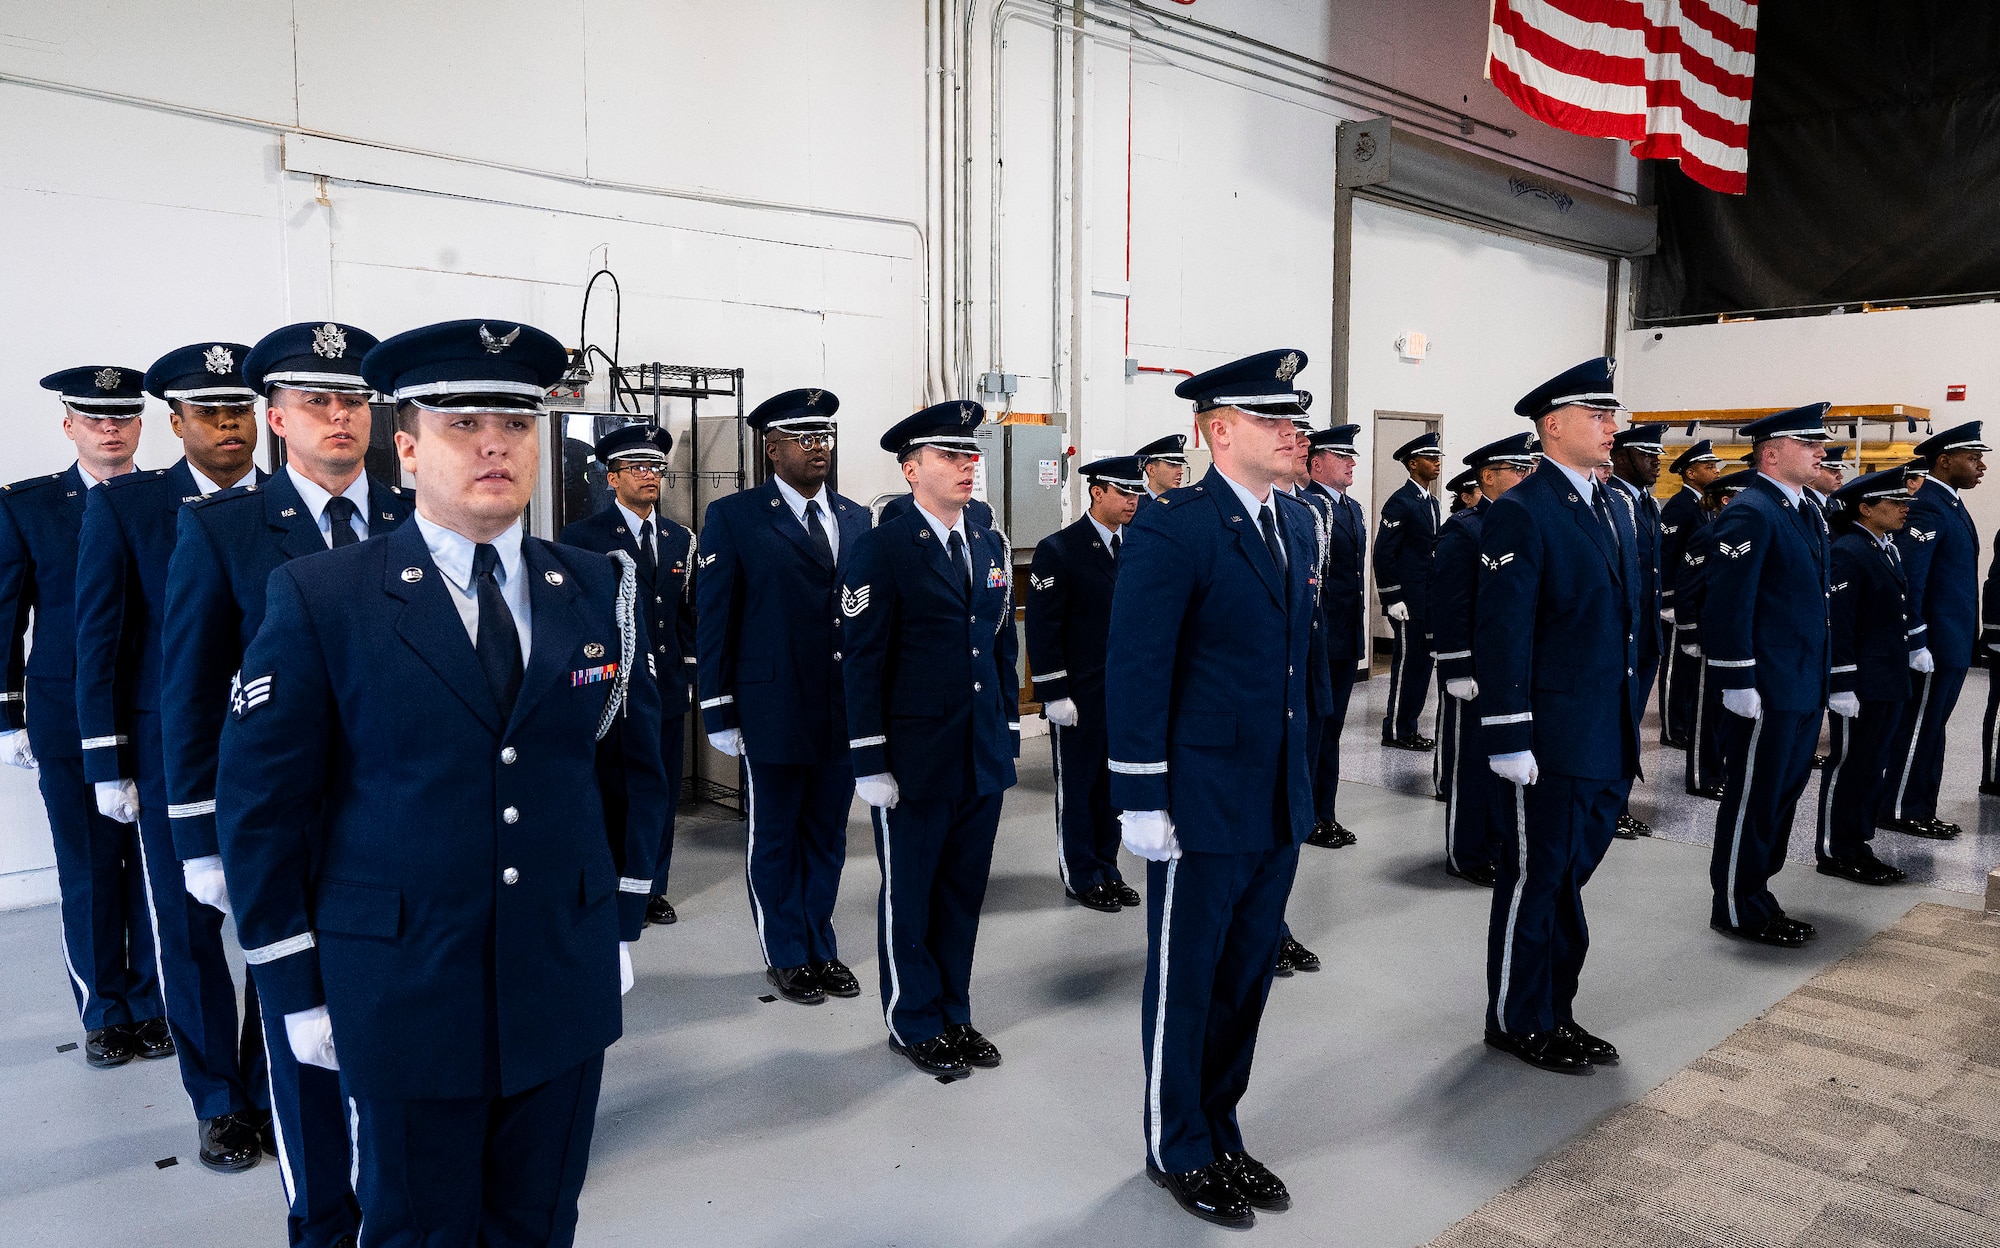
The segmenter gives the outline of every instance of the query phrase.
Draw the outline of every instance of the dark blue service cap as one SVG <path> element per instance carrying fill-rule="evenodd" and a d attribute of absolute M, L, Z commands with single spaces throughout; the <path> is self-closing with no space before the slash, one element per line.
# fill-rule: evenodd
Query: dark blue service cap
<path fill-rule="evenodd" d="M 245 344 L 225 342 L 204 342 L 181 347 L 159 358 L 145 373 L 144 386 L 147 392 L 160 399 L 215 406 L 241 406 L 254 404 L 257 394 L 246 382 L 241 369 L 251 350 Z"/>
<path fill-rule="evenodd" d="M 1306 354 L 1295 349 L 1276 349 L 1245 357 L 1206 371 L 1179 383 L 1174 392 L 1178 397 L 1194 401 L 1197 413 L 1224 407 L 1236 407 L 1266 416 L 1302 416 L 1310 406 L 1311 395 L 1292 386 L 1292 380 L 1307 364 Z"/>
<path fill-rule="evenodd" d="M 1712 440 L 1702 439 L 1690 446 L 1677 457 L 1670 467 L 1670 471 L 1677 475 L 1684 475 L 1687 469 L 1698 463 L 1711 462 L 1720 462 L 1720 457 L 1714 453 Z"/>
<path fill-rule="evenodd" d="M 632 463 L 664 465 L 673 444 L 669 431 L 644 424 L 633 424 L 616 429 L 599 439 L 593 449 L 593 456 L 601 464 L 611 467 L 614 460 Z"/>
<path fill-rule="evenodd" d="M 1447 492 L 1456 494 L 1478 489 L 1480 485 L 1476 469 L 1468 469 L 1459 473 L 1447 483 Z"/>
<path fill-rule="evenodd" d="M 1992 449 L 1981 441 L 1982 421 L 1972 421 L 1936 434 L 1917 445 L 1915 449 L 1918 456 L 1926 460 L 1932 459 L 1938 454 L 1950 451 L 1967 450 L 1984 452 Z"/>
<path fill-rule="evenodd" d="M 1149 461 L 1157 461 L 1186 466 L 1187 460 L 1184 451 L 1188 435 L 1174 434 L 1152 441 L 1139 448 L 1134 454 L 1142 466 Z"/>
<path fill-rule="evenodd" d="M 786 391 L 768 398 L 757 406 L 747 417 L 748 425 L 761 432 L 794 433 L 826 433 L 834 431 L 833 417 L 840 405 L 840 400 L 833 392 L 819 388 L 800 388 Z"/>
<path fill-rule="evenodd" d="M 1392 456 L 1397 462 L 1406 464 L 1409 459 L 1418 455 L 1442 459 L 1442 454 L 1439 436 L 1436 432 L 1427 432 L 1412 439 L 1396 449 Z"/>
<path fill-rule="evenodd" d="M 1360 424 L 1345 424 L 1313 432 L 1308 439 L 1312 452 L 1329 451 L 1352 458 L 1358 456 L 1355 440 L 1361 430 Z"/>
<path fill-rule="evenodd" d="M 433 324 L 404 332 L 376 345 L 362 361 L 362 375 L 371 388 L 393 402 L 409 402 L 434 410 L 479 410 L 542 411 L 546 393 L 561 379 L 567 364 L 567 353 L 556 338 L 534 327 L 509 321 L 467 319 Z"/>
<path fill-rule="evenodd" d="M 1705 494 L 1733 494 L 1739 492 L 1747 486 L 1754 472 L 1748 471 L 1736 471 L 1718 477 L 1703 489 Z"/>
<path fill-rule="evenodd" d="M 967 400 L 956 400 L 930 406 L 906 418 L 890 428 L 879 441 L 882 449 L 898 455 L 928 445 L 944 450 L 972 454 L 983 453 L 973 433 L 984 421 L 985 413 L 982 404 Z"/>
<path fill-rule="evenodd" d="M 1621 448 L 1642 453 L 1661 454 L 1664 448 L 1662 441 L 1665 426 L 1658 424 L 1642 424 L 1631 426 L 1614 434 L 1614 449 Z"/>
<path fill-rule="evenodd" d="M 1826 448 L 1821 466 L 1837 469 L 1844 467 L 1843 460 L 1849 444 L 1843 443 L 1830 442 Z"/>
<path fill-rule="evenodd" d="M 1826 441 L 1830 436 L 1824 428 L 1824 417 L 1831 405 L 1826 402 L 1819 402 L 1775 413 L 1740 426 L 1739 432 L 1750 439 L 1753 447 L 1771 439 L 1782 437 L 1812 441 Z"/>
<path fill-rule="evenodd" d="M 1145 493 L 1145 481 L 1143 469 L 1137 456 L 1117 456 L 1097 460 L 1083 466 L 1078 471 L 1091 483 L 1113 486 L 1129 494 Z"/>
<path fill-rule="evenodd" d="M 1903 468 L 1897 467 L 1864 475 L 1834 491 L 1829 500 L 1833 507 L 1848 514 L 1854 514 L 1860 503 L 1887 499 L 1908 501 L 1910 497 L 1908 476 Z"/>
<path fill-rule="evenodd" d="M 1540 443 L 1533 432 L 1522 432 L 1487 444 L 1465 456 L 1462 462 L 1470 466 L 1475 477 L 1478 469 L 1487 466 L 1503 465 L 1527 469 L 1533 467 L 1540 454 Z"/>
<path fill-rule="evenodd" d="M 1902 466 L 1904 471 L 1911 482 L 1913 488 L 1930 475 L 1930 466 L 1928 461 L 1921 457 L 1917 457 L 1909 461 Z"/>
<path fill-rule="evenodd" d="M 266 335 L 251 349 L 242 369 L 247 385 L 268 396 L 270 387 L 280 385 L 293 389 L 352 393 L 372 390 L 361 375 L 361 360 L 379 342 L 375 336 L 352 326 L 331 322 L 315 322 L 290 325 Z"/>
<path fill-rule="evenodd" d="M 1613 392 L 1613 377 L 1616 365 L 1612 357 L 1598 357 L 1564 371 L 1531 391 L 1516 403 L 1514 410 L 1520 416 L 1535 419 L 1561 407 L 1575 405 L 1611 411 L 1625 410 Z"/>
<path fill-rule="evenodd" d="M 58 393 L 65 405 L 86 416 L 129 419 L 142 413 L 144 405 L 144 374 L 138 370 L 116 366 L 86 366 L 55 372 L 41 379 L 40 387 Z"/>

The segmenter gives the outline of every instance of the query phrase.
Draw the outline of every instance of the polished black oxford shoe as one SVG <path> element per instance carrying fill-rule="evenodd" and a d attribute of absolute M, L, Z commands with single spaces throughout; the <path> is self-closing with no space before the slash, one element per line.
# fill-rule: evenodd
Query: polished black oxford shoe
<path fill-rule="evenodd" d="M 825 961 L 810 963 L 808 969 L 815 984 L 827 995 L 843 998 L 859 997 L 861 989 L 857 979 L 848 967 L 837 958 Z"/>
<path fill-rule="evenodd" d="M 1121 879 L 1112 881 L 1111 885 L 1115 890 L 1121 906 L 1125 908 L 1140 908 L 1143 904 L 1143 898 L 1137 891 Z"/>
<path fill-rule="evenodd" d="M 1415 752 L 1428 752 L 1436 746 L 1434 739 L 1414 733 L 1408 736 L 1400 738 L 1384 737 L 1382 744 L 1387 747 Z"/>
<path fill-rule="evenodd" d="M 1083 906 L 1103 913 L 1118 913 L 1122 908 L 1122 904 L 1117 894 L 1115 887 L 1107 883 L 1099 883 L 1079 892 L 1065 888 L 1065 897 Z"/>
<path fill-rule="evenodd" d="M 127 1024 L 116 1024 L 87 1032 L 84 1046 L 85 1060 L 93 1068 L 106 1069 L 122 1066 L 132 1060 L 138 1051 L 135 1040 Z"/>
<path fill-rule="evenodd" d="M 202 1165 L 217 1172 L 230 1173 L 244 1171 L 256 1165 L 261 1152 L 260 1125 L 248 1111 L 238 1111 L 202 1121 L 200 1125 L 198 1158 Z"/>
<path fill-rule="evenodd" d="M 971 1066 L 989 1069 L 999 1067 L 1002 1062 L 1001 1053 L 994 1044 L 968 1023 L 947 1024 L 944 1034 L 951 1042 L 953 1050 L 962 1061 Z"/>
<path fill-rule="evenodd" d="M 1462 869 L 1453 866 L 1447 863 L 1446 870 L 1449 875 L 1482 887 L 1493 888 L 1497 883 L 1497 868 L 1492 864 L 1482 864 Z"/>
<path fill-rule="evenodd" d="M 1802 948 L 1806 942 L 1806 934 L 1776 917 L 1760 924 L 1737 927 L 1732 927 L 1724 923 L 1710 923 L 1714 930 L 1753 942 L 1784 948 Z"/>
<path fill-rule="evenodd" d="M 1591 1073 L 1591 1063 L 1585 1055 L 1567 1042 L 1554 1030 L 1520 1034 L 1504 1033 L 1488 1030 L 1483 1038 L 1487 1045 L 1505 1052 L 1538 1069 L 1572 1075 L 1584 1075 Z"/>
<path fill-rule="evenodd" d="M 1573 1050 L 1580 1054 L 1593 1065 L 1614 1065 L 1619 1063 L 1620 1056 L 1616 1048 L 1609 1042 L 1586 1031 L 1573 1022 L 1558 1023 L 1553 1030 L 1557 1036 Z"/>
<path fill-rule="evenodd" d="M 647 905 L 645 922 L 650 925 L 671 925 L 677 922 L 677 914 L 665 895 L 652 895 Z"/>
<path fill-rule="evenodd" d="M 1824 754 L 1814 754 L 1810 765 L 1812 770 L 1823 770 L 1828 762 L 1828 756 Z"/>
<path fill-rule="evenodd" d="M 1286 936 L 1281 939 L 1279 955 L 1280 964 L 1288 964 L 1294 972 L 1317 973 L 1322 966 L 1319 957 L 1292 937 Z"/>
<path fill-rule="evenodd" d="M 1316 825 L 1314 832 L 1308 836 L 1305 843 L 1316 847 L 1327 848 L 1339 848 L 1353 845 L 1357 843 L 1355 835 L 1336 820 L 1331 820 Z"/>
<path fill-rule="evenodd" d="M 1781 912 L 1775 917 L 1776 921 L 1796 931 L 1809 940 L 1817 936 L 1816 928 L 1812 923 L 1794 918 Z"/>
<path fill-rule="evenodd" d="M 156 1060 L 176 1055 L 176 1048 L 169 1024 L 165 1018 L 159 1017 L 129 1025 L 129 1032 L 133 1039 L 138 1057 L 148 1060 Z"/>
<path fill-rule="evenodd" d="M 1627 812 L 1618 816 L 1615 834 L 1625 839 L 1635 839 L 1639 837 L 1649 837 L 1653 835 L 1653 830 L 1650 825 Z"/>
<path fill-rule="evenodd" d="M 1283 1182 L 1265 1166 L 1245 1152 L 1223 1153 L 1216 1164 L 1222 1168 L 1231 1183 L 1249 1204 L 1258 1210 L 1281 1211 L 1289 1209 L 1291 1202 L 1288 1190 Z"/>
<path fill-rule="evenodd" d="M 927 1075 L 948 1079 L 956 1079 L 970 1076 L 970 1065 L 960 1056 L 950 1035 L 942 1034 L 914 1045 L 904 1045 L 892 1036 L 889 1041 L 891 1049 L 905 1057 L 918 1069 Z"/>
<path fill-rule="evenodd" d="M 1710 800 L 1719 801 L 1724 797 L 1724 791 L 1722 786 L 1716 785 L 1697 787 L 1687 787 L 1685 791 L 1688 795 L 1700 797 Z"/>
<path fill-rule="evenodd" d="M 1816 871 L 1821 874 L 1849 880 L 1860 884 L 1877 886 L 1892 885 L 1903 881 L 1907 877 L 1901 870 L 1870 857 L 1863 859 L 1824 859 L 1817 862 Z"/>
<path fill-rule="evenodd" d="M 809 967 L 804 965 L 790 968 L 766 968 L 766 977 L 783 999 L 804 1005 L 819 1005 L 826 1000 L 825 994 L 817 982 Z"/>
<path fill-rule="evenodd" d="M 1886 818 L 1878 821 L 1879 828 L 1925 839 L 1940 840 L 1952 840 L 1960 834 L 1959 826 L 1934 819 L 1916 820 Z"/>
<path fill-rule="evenodd" d="M 1194 1170 L 1176 1174 L 1165 1173 L 1149 1160 L 1146 1169 L 1147 1178 L 1157 1186 L 1166 1189 L 1185 1211 L 1207 1222 L 1231 1228 L 1248 1228 L 1255 1224 L 1255 1216 L 1248 1201 L 1227 1175 L 1220 1162 Z"/>

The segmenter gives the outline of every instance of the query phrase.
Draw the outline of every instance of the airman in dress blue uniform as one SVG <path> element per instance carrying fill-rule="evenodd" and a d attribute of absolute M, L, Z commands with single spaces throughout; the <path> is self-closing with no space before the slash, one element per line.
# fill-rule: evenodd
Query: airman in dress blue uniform
<path fill-rule="evenodd" d="M 1185 479 L 1188 466 L 1185 450 L 1187 434 L 1171 434 L 1147 443 L 1134 452 L 1146 481 L 1146 491 L 1150 499 L 1156 499 L 1168 490 L 1179 488 Z"/>
<path fill-rule="evenodd" d="M 1612 360 L 1600 357 L 1566 371 L 1522 397 L 1514 411 L 1535 421 L 1544 457 L 1533 474 L 1487 509 L 1483 520 L 1473 650 L 1480 730 L 1505 831 L 1489 924 L 1487 1043 L 1542 1069 L 1575 1074 L 1619 1060 L 1616 1048 L 1578 1025 L 1572 1007 L 1589 942 L 1581 893 L 1610 844 L 1618 811 L 1638 767 L 1638 702 L 1633 696 L 1641 606 L 1636 532 L 1593 471 L 1610 453 L 1619 403 L 1612 389 Z"/>
<path fill-rule="evenodd" d="M 1829 758 L 1821 776 L 1816 847 L 1817 871 L 1870 886 L 1901 882 L 1905 873 L 1875 857 L 1869 844 L 1894 731 L 1911 691 L 1906 637 L 1911 626 L 1906 579 L 1891 535 L 1906 523 L 1911 499 L 1901 468 L 1866 475 L 1834 492 L 1829 503 L 1837 532 L 1831 554 L 1830 640 L 1831 652 L 1829 710 L 1833 712 Z"/>
<path fill-rule="evenodd" d="M 1193 402 L 1215 458 L 1215 467 L 1196 485 L 1169 491 L 1136 517 L 1114 600 L 1107 677 L 1112 793 L 1126 848 L 1148 860 L 1148 956 L 1140 1014 L 1146 1083 L 1141 1106 L 1148 1176 L 1197 1217 L 1229 1226 L 1249 1226 L 1258 1210 L 1289 1208 L 1286 1185 L 1246 1151 L 1235 1110 L 1248 1085 L 1259 1024 L 1272 981 L 1299 845 L 1314 828 L 1309 689 L 1319 645 L 1314 511 L 1275 486 L 1293 473 L 1297 417 L 1307 401 L 1293 383 L 1305 354 L 1280 349 L 1236 361 L 1182 382 L 1175 394 Z"/>
<path fill-rule="evenodd" d="M 1980 635 L 1977 532 L 1960 494 L 1979 485 L 1985 470 L 1981 422 L 1974 421 L 1936 434 L 1915 448 L 1930 470 L 1911 506 L 1907 525 L 1894 535 L 1908 581 L 1912 620 L 1908 660 L 1915 679 L 1911 705 L 1897 728 L 1889 766 L 1893 781 L 1885 789 L 1877 826 L 1928 839 L 1952 839 L 1962 831 L 1957 824 L 1937 818 L 1937 799 L 1943 773 L 1946 727 L 1973 658 L 1973 648 Z"/>
<path fill-rule="evenodd" d="M 1135 456 L 1099 459 L 1079 469 L 1091 500 L 1085 516 L 1039 542 L 1033 556 L 1026 599 L 1025 632 L 1032 686 L 1049 721 L 1056 776 L 1057 862 L 1066 897 L 1090 909 L 1113 914 L 1144 902 L 1124 881 L 1118 866 L 1119 828 L 1111 803 L 1104 677 L 1111 608 L 1125 531 L 1145 496 L 1145 478 Z"/>
<path fill-rule="evenodd" d="M 1685 660 L 1675 636 L 1680 617 L 1677 594 L 1686 566 L 1684 557 L 1711 518 L 1702 505 L 1702 490 L 1721 473 L 1721 460 L 1714 454 L 1712 441 L 1704 439 L 1692 444 L 1675 459 L 1670 470 L 1681 478 L 1682 488 L 1660 508 L 1660 580 L 1661 618 L 1666 632 L 1659 697 L 1662 744 L 1685 750 L 1692 732 L 1695 697 L 1702 664 Z"/>
<path fill-rule="evenodd" d="M 1638 624 L 1639 654 L 1636 693 L 1640 701 L 1641 719 L 1659 670 L 1666 637 L 1663 630 L 1660 563 L 1663 540 L 1661 514 L 1653 489 L 1659 475 L 1663 425 L 1634 425 L 1614 436 L 1612 463 L 1612 500 L 1628 503 L 1639 539 L 1642 617 Z M 1653 835 L 1650 826 L 1630 813 L 1629 805 L 1621 809 L 1614 834 L 1622 840 Z"/>
<path fill-rule="evenodd" d="M 1706 576 L 1715 548 L 1706 527 L 1722 509 L 1740 495 L 1751 474 L 1735 472 L 1714 478 L 1704 487 L 1702 507 L 1706 519 L 1704 529 L 1689 543 L 1683 555 L 1677 593 L 1675 645 L 1684 662 L 1698 670 L 1688 724 L 1689 732 L 1684 778 L 1686 793 L 1717 801 L 1721 800 L 1723 768 L 1720 745 L 1722 707 L 1721 690 L 1711 679 L 1703 659 L 1700 624 L 1706 593 Z"/>
<path fill-rule="evenodd" d="M 603 436 L 592 449 L 615 495 L 611 506 L 565 526 L 557 541 L 603 554 L 621 550 L 633 559 L 638 570 L 640 599 L 652 645 L 652 667 L 662 703 L 660 741 L 669 797 L 666 821 L 656 862 L 654 886 L 647 912 L 648 923 L 667 925 L 678 921 L 667 895 L 679 797 L 683 779 L 687 716 L 696 677 L 694 534 L 660 511 L 661 484 L 673 443 L 668 430 L 632 424 Z"/>
<path fill-rule="evenodd" d="M 1752 444 L 1752 471 L 1741 493 L 1706 532 L 1712 549 L 1706 566 L 1700 642 L 1711 681 L 1721 690 L 1725 713 L 1720 728 L 1724 778 L 1710 873 L 1714 896 L 1710 922 L 1717 930 L 1779 947 L 1800 947 L 1815 933 L 1811 924 L 1788 918 L 1767 884 L 1782 869 L 1796 805 L 1809 777 L 1829 675 L 1827 542 L 1819 512 L 1802 493 L 1823 454 L 1825 402 L 1762 417 L 1739 430 Z"/>
<path fill-rule="evenodd" d="M 605 1048 L 621 1034 L 620 992 L 632 982 L 626 943 L 640 937 L 665 810 L 657 682 L 646 677 L 648 630 L 629 563 L 523 535 L 521 518 L 538 472 L 541 398 L 565 369 L 561 344 L 532 327 L 501 321 L 456 321 L 412 330 L 378 344 L 362 361 L 365 380 L 397 406 L 396 451 L 417 485 L 415 518 L 392 532 L 280 565 L 269 581 L 264 620 L 233 691 L 217 772 L 217 832 L 246 957 L 298 1060 L 341 1072 L 354 1137 L 352 1169 L 369 1245 L 573 1243 Z"/>
<path fill-rule="evenodd" d="M 1473 643 L 1476 629 L 1481 536 L 1489 507 L 1533 472 L 1540 455 L 1534 433 L 1514 434 L 1481 447 L 1464 457 L 1480 493 L 1477 502 L 1445 519 L 1439 536 L 1433 586 L 1433 620 L 1437 668 L 1441 684 L 1440 729 L 1441 791 L 1445 797 L 1445 867 L 1449 874 L 1487 888 L 1495 885 L 1502 832 L 1493 804 L 1494 784 L 1483 747 Z"/>
<path fill-rule="evenodd" d="M 831 490 L 839 398 L 824 388 L 803 388 L 775 394 L 749 413 L 749 425 L 761 432 L 772 475 L 762 486 L 711 502 L 703 523 L 697 587 L 700 703 L 707 739 L 719 752 L 742 757 L 746 791 L 746 886 L 767 975 L 784 998 L 804 1004 L 860 995 L 860 984 L 840 957 L 832 918 L 846 855 L 848 814 L 855 789 L 849 758 L 842 664 L 847 646 L 839 574 L 870 525 L 868 508 Z"/>
<path fill-rule="evenodd" d="M 215 829 L 217 755 L 234 679 L 247 648 L 263 623 L 269 574 L 282 563 L 386 533 L 406 520 L 413 504 L 404 490 L 369 479 L 362 468 L 370 440 L 372 393 L 360 373 L 361 359 L 378 340 L 354 326 L 325 322 L 290 325 L 265 336 L 249 353 L 243 368 L 245 384 L 265 396 L 271 432 L 285 444 L 288 463 L 259 488 L 231 490 L 186 504 L 180 511 L 167 585 L 161 705 L 168 811 L 189 894 L 228 914 L 225 873 Z M 346 1110 L 336 1073 L 300 1064 L 291 1051 L 281 1016 L 265 1014 L 262 1023 L 291 1244 L 317 1247 L 352 1244 L 359 1225 L 348 1168 L 351 1153 Z"/>
<path fill-rule="evenodd" d="M 1349 494 L 1358 457 L 1355 441 L 1362 427 L 1347 424 L 1313 432 L 1309 438 L 1309 482 L 1305 489 L 1328 504 L 1327 551 L 1319 588 L 1322 644 L 1325 650 L 1330 694 L 1314 760 L 1314 829 L 1306 844 L 1334 849 L 1355 844 L 1357 839 L 1337 818 L 1340 744 L 1355 679 L 1368 660 L 1366 587 L 1368 536 L 1364 511 Z"/>
<path fill-rule="evenodd" d="M 1431 584 L 1440 519 L 1437 499 L 1429 491 L 1441 474 L 1442 453 L 1436 432 L 1425 433 L 1399 447 L 1393 456 L 1409 472 L 1409 479 L 1384 502 L 1375 546 L 1374 567 L 1377 593 L 1392 629 L 1391 678 L 1382 730 L 1383 745 L 1415 751 L 1433 750 L 1435 742 L 1418 731 L 1419 720 L 1428 695 L 1434 667 L 1430 612 Z"/>
<path fill-rule="evenodd" d="M 177 349 L 158 359 L 144 377 L 147 392 L 168 402 L 186 454 L 173 468 L 117 476 L 89 492 L 79 543 L 76 586 L 77 708 L 85 777 L 92 783 L 99 811 L 120 822 L 137 822 L 162 990 L 187 1092 L 201 1125 L 198 1157 L 210 1169 L 238 1172 L 257 1164 L 269 1093 L 253 985 L 246 984 L 242 1031 L 222 936 L 223 913 L 187 892 L 171 825 L 162 719 L 167 583 L 181 506 L 262 475 L 253 469 L 256 394 L 240 373 L 250 348 L 237 343 L 205 342 Z"/>
<path fill-rule="evenodd" d="M 1326 644 L 1328 630 L 1320 600 L 1332 540 L 1333 504 L 1327 497 L 1310 489 L 1311 437 L 1316 432 L 1306 412 L 1311 400 L 1310 392 L 1298 391 L 1300 411 L 1293 416 L 1295 449 L 1292 473 L 1274 483 L 1276 492 L 1306 504 L 1312 516 L 1315 554 L 1311 579 L 1314 589 L 1313 645 L 1308 672 L 1308 759 L 1317 764 L 1327 729 L 1337 709 L 1332 663 Z M 1317 954 L 1297 940 L 1287 920 L 1282 926 L 1275 976 L 1288 979 L 1298 972 L 1317 973 L 1322 965 Z M 1315 835 L 1320 831 L 1315 807 Z M 1342 843 L 1355 839 L 1348 832 Z"/>
<path fill-rule="evenodd" d="M 78 539 L 88 492 L 108 478 L 131 473 L 144 402 L 140 371 L 112 366 L 92 366 L 55 372 L 39 384 L 61 396 L 65 432 L 77 447 L 77 461 L 63 472 L 31 478 L 0 489 L 0 738 L 0 761 L 35 770 L 51 827 L 60 894 L 65 967 L 85 1033 L 84 1060 L 98 1069 L 123 1065 L 134 1057 L 163 1058 L 174 1053 L 156 973 L 156 960 L 134 827 L 104 817 L 84 776 L 76 717 L 74 608 Z"/>
<path fill-rule="evenodd" d="M 871 807 L 882 879 L 878 920 L 881 990 L 890 1045 L 926 1074 L 953 1079 L 1001 1062 L 1001 1053 L 971 1022 L 970 972 L 1004 791 L 1014 783 L 1019 744 L 1019 689 L 1009 550 L 1001 534 L 974 521 L 967 510 L 980 449 L 972 433 L 985 418 L 981 404 L 963 401 L 934 405 L 901 421 L 882 436 L 882 449 L 897 455 L 912 490 L 912 508 L 857 537 L 851 559 L 844 561 L 841 607 L 848 642 L 843 667 L 848 733 L 856 794 Z"/>
<path fill-rule="evenodd" d="M 883 505 L 875 524 L 881 525 L 911 513 L 916 506 L 914 493 L 907 493 L 893 498 Z M 983 499 L 973 498 L 966 502 L 964 509 L 967 520 L 986 530 L 998 531 L 991 505 Z"/>

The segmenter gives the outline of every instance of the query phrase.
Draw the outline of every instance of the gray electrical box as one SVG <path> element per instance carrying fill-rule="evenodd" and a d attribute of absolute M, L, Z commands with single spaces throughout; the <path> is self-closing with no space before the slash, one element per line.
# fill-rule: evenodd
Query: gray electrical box
<path fill-rule="evenodd" d="M 1064 480 L 1064 430 L 1060 426 L 984 424 L 974 434 L 982 447 L 986 498 L 1015 550 L 1030 549 L 1061 527 Z"/>

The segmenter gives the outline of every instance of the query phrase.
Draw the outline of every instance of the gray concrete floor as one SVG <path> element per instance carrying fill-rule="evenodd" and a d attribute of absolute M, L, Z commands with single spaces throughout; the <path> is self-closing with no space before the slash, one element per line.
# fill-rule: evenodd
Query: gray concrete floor
<path fill-rule="evenodd" d="M 1223 1242 L 1230 1234 L 1185 1216 L 1141 1177 L 1139 995 L 1145 939 L 1141 914 L 1102 915 L 1065 904 L 1055 875 L 1050 766 L 1046 739 L 1028 741 L 1021 785 L 1008 798 L 974 978 L 976 1021 L 1006 1052 L 1005 1066 L 947 1086 L 920 1076 L 886 1048 L 875 987 L 874 899 L 879 877 L 858 817 L 837 921 L 866 994 L 812 1009 L 767 1002 L 741 880 L 741 827 L 730 819 L 692 818 L 683 825 L 673 894 L 683 922 L 649 932 L 638 951 L 639 984 L 626 1003 L 626 1038 L 610 1052 L 580 1244 L 1173 1246 Z M 1790 910 L 1817 923 L 1822 937 L 1800 953 L 1742 945 L 1707 930 L 1706 850 L 1665 838 L 1615 845 L 1587 894 L 1595 941 L 1577 1012 L 1624 1051 L 1625 1065 L 1579 1079 L 1538 1073 L 1480 1045 L 1487 894 L 1441 873 L 1441 805 L 1378 785 L 1349 783 L 1341 811 L 1359 846 L 1305 851 L 1289 919 L 1326 969 L 1276 983 L 1243 1116 L 1249 1146 L 1291 1184 L 1294 1210 L 1262 1218 L 1254 1235 L 1269 1245 L 1420 1245 L 1616 1108 L 1636 1099 L 1921 900 L 1977 906 L 1976 898 L 1920 886 L 1869 890 L 1794 869 L 1779 879 Z M 0 1242 L 12 1245 L 195 1244 L 216 1248 L 284 1243 L 276 1166 L 229 1178 L 206 1173 L 193 1161 L 194 1128 L 171 1061 L 98 1073 L 56 1047 L 79 1039 L 62 970 L 53 907 L 0 915 Z M 1357 689 L 1349 774 L 1381 756 L 1371 732 L 1383 681 Z M 1972 788 L 1962 764 L 1947 785 Z"/>

